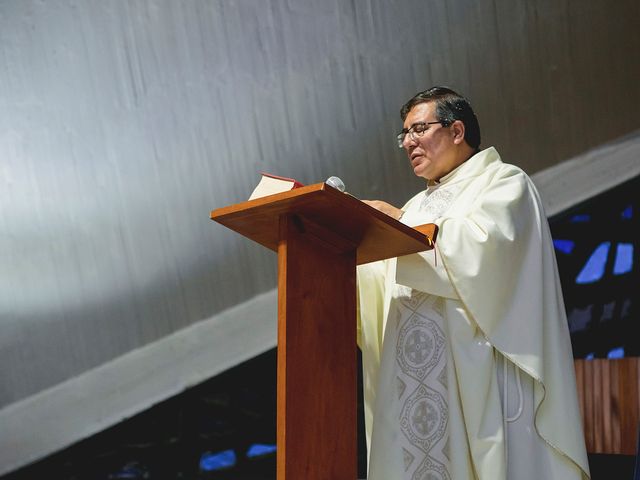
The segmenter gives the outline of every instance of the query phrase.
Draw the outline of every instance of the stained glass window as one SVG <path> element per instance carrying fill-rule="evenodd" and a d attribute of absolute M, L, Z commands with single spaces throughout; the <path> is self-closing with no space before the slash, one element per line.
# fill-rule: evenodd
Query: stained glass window
<path fill-rule="evenodd" d="M 562 285 L 575 358 L 621 358 L 627 356 L 638 356 L 640 340 L 635 334 L 638 312 L 639 293 L 638 248 L 637 234 L 639 225 L 638 204 L 640 177 L 637 177 L 550 219 L 550 223 Z"/>

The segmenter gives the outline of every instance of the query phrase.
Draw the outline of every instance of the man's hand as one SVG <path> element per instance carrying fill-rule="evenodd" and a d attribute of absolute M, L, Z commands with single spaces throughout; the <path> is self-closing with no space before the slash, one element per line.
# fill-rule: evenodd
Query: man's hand
<path fill-rule="evenodd" d="M 395 207 L 383 201 L 375 200 L 362 200 L 363 202 L 372 207 L 388 215 L 397 220 L 399 220 L 403 212 L 402 210 Z"/>

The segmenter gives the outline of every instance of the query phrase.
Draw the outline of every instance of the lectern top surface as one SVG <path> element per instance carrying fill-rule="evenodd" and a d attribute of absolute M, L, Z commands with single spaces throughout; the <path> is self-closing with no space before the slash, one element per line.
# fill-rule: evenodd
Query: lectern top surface
<path fill-rule="evenodd" d="M 367 205 L 354 197 L 339 191 L 323 183 L 319 183 L 217 209 L 211 212 L 211 219 L 277 252 L 280 240 L 279 220 L 282 215 L 292 216 L 302 229 L 333 244 L 338 248 L 349 249 L 357 249 L 356 260 L 359 264 L 420 252 L 432 248 L 432 244 L 428 235 L 410 227 Z"/>

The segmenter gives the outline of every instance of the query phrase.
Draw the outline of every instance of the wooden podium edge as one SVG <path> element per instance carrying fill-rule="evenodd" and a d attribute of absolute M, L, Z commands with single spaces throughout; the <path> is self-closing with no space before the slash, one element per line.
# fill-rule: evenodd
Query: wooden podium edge
<path fill-rule="evenodd" d="M 298 199 L 303 202 L 303 196 L 310 195 L 314 196 L 319 195 L 328 197 L 331 202 L 335 202 L 337 208 L 351 209 L 362 212 L 363 217 L 373 217 L 378 226 L 382 226 L 386 229 L 395 229 L 417 242 L 422 248 L 409 253 L 415 253 L 432 249 L 437 236 L 438 228 L 436 224 L 425 224 L 413 228 L 368 205 L 350 194 L 346 194 L 324 183 L 318 183 L 262 197 L 215 209 L 210 212 L 210 219 L 225 226 L 277 253 L 277 241 L 266 241 L 253 235 L 245 229 L 241 229 L 237 223 L 238 218 L 251 215 L 260 216 L 261 210 L 267 210 L 270 215 L 280 215 L 292 213 Z"/>

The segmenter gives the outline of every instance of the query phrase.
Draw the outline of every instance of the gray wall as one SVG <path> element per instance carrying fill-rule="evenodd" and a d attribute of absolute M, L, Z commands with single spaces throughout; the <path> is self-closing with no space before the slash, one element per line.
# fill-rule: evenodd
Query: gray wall
<path fill-rule="evenodd" d="M 399 106 L 415 92 L 435 84 L 448 84 L 468 94 L 483 125 L 484 146 L 496 145 L 506 159 L 532 173 L 640 127 L 639 4 L 637 0 L 604 1 L 454 0 L 404 1 L 370 0 L 204 0 L 72 1 L 1 0 L 0 5 L 0 409 L 274 288 L 276 257 L 208 220 L 209 210 L 246 199 L 262 170 L 313 183 L 338 174 L 356 196 L 402 202 L 420 187 L 394 143 Z"/>

